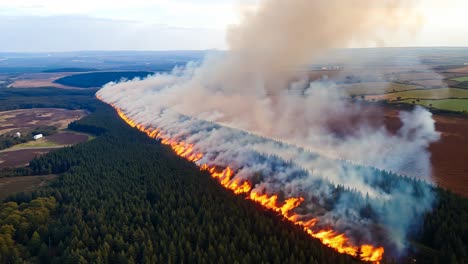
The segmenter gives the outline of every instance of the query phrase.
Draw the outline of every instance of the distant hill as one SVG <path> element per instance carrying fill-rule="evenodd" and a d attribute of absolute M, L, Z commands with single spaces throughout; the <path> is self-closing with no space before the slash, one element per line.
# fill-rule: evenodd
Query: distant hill
<path fill-rule="evenodd" d="M 46 73 L 50 73 L 67 72 L 85 72 L 98 71 L 98 69 L 88 68 L 57 68 L 55 69 L 51 69 L 45 70 L 42 72 Z"/>
<path fill-rule="evenodd" d="M 121 71 L 117 72 L 98 72 L 79 74 L 68 76 L 55 80 L 54 82 L 59 84 L 83 88 L 101 87 L 107 83 L 111 82 L 115 82 L 119 81 L 123 79 L 132 79 L 137 77 L 142 78 L 146 77 L 149 75 L 154 74 L 154 72 L 142 71 Z"/>

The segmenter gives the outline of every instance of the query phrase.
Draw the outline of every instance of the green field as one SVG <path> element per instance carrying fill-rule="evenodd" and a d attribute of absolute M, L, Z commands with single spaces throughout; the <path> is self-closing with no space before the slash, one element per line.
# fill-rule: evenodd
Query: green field
<path fill-rule="evenodd" d="M 468 77 L 461 77 L 457 78 L 450 79 L 458 82 L 463 82 L 468 81 Z"/>
<path fill-rule="evenodd" d="M 391 95 L 399 96 L 403 99 L 408 98 L 435 99 L 456 98 L 468 98 L 468 90 L 463 89 L 451 88 L 438 88 L 440 89 L 418 90 L 406 91 L 402 92 L 394 93 Z"/>
<path fill-rule="evenodd" d="M 343 84 L 338 86 L 339 88 L 344 90 L 350 95 L 369 95 L 389 93 L 396 92 L 412 90 L 419 89 L 423 89 L 422 86 L 402 84 L 395 83 L 379 82 L 365 82 L 363 83 L 347 84 Z"/>
<path fill-rule="evenodd" d="M 468 112 L 468 99 L 442 99 L 438 100 L 418 100 L 420 101 L 416 103 L 427 107 L 432 107 L 437 109 L 453 111 L 461 112 L 463 111 Z M 400 101 L 406 103 L 411 104 L 415 100 L 411 99 L 407 99 Z"/>
<path fill-rule="evenodd" d="M 380 100 L 399 101 L 407 99 L 449 99 L 447 98 L 456 99 L 454 98 L 462 99 L 468 99 L 468 90 L 464 89 L 452 88 L 440 88 L 436 89 L 414 90 L 400 92 L 383 94 L 377 95 L 369 95 L 365 97 L 369 100 L 375 99 L 373 100 Z"/>
<path fill-rule="evenodd" d="M 17 149 L 43 147 L 50 147 L 59 146 L 61 145 L 51 141 L 50 141 L 45 138 L 42 138 L 38 140 L 35 140 L 20 144 L 14 146 L 10 149 Z"/>

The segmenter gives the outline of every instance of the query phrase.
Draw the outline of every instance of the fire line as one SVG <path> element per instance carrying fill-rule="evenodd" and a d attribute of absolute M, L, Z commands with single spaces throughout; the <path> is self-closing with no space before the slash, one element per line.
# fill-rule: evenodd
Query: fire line
<path fill-rule="evenodd" d="M 366 244 L 360 245 L 353 245 L 345 235 L 331 229 L 317 230 L 316 225 L 319 219 L 313 218 L 304 222 L 301 216 L 292 212 L 296 208 L 304 201 L 304 197 L 292 197 L 282 201 L 278 201 L 278 195 L 274 195 L 262 194 L 252 189 L 251 183 L 246 180 L 240 180 L 235 178 L 235 173 L 230 167 L 222 168 L 218 166 L 197 163 L 201 171 L 206 171 L 224 187 L 232 191 L 237 195 L 242 195 L 267 209 L 272 210 L 283 216 L 285 220 L 289 221 L 302 228 L 310 236 L 318 239 L 325 245 L 336 250 L 338 252 L 358 257 L 362 260 L 376 263 L 380 263 L 384 253 L 384 248 Z M 162 144 L 170 146 L 178 156 L 182 157 L 192 162 L 198 162 L 203 158 L 203 154 L 195 152 L 193 145 L 180 140 L 170 138 L 157 128 L 146 127 L 129 118 L 124 112 L 112 103 L 111 105 L 117 112 L 120 118 L 124 120 L 128 125 L 146 134 L 151 138 L 160 140 Z"/>

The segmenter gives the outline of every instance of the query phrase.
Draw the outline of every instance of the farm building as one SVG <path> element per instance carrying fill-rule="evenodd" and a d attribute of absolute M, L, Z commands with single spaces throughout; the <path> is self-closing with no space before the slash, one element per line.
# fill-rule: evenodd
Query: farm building
<path fill-rule="evenodd" d="M 43 134 L 36 134 L 38 135 L 34 135 L 33 138 L 35 140 L 39 140 L 37 139 L 43 138 Z"/>
<path fill-rule="evenodd" d="M 16 132 L 15 135 L 15 137 L 20 138 L 21 137 L 21 133 L 20 132 Z"/>

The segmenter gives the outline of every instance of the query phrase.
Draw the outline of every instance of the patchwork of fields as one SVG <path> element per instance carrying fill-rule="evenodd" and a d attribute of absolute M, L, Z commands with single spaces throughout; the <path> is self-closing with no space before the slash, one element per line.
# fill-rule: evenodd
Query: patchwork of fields
<path fill-rule="evenodd" d="M 14 138 L 17 132 L 21 132 L 21 137 L 26 139 L 24 143 L 19 142 L 12 146 L 0 151 L 0 169 L 3 168 L 15 167 L 27 165 L 31 159 L 49 152 L 54 149 L 87 141 L 91 139 L 89 135 L 66 130 L 69 123 L 76 120 L 80 119 L 86 115 L 86 112 L 81 110 L 71 110 L 51 108 L 45 108 L 41 109 L 24 109 L 0 112 L 0 133 L 6 141 L 9 137 Z M 33 140 L 32 137 L 37 128 L 48 127 L 53 133 L 37 140 Z"/>
<path fill-rule="evenodd" d="M 416 104 L 430 108 L 458 112 L 468 111 L 468 66 L 454 67 L 443 68 L 439 71 L 433 71 L 426 69 L 406 71 L 402 68 L 397 67 L 389 69 L 378 77 L 379 81 L 359 81 L 355 83 L 345 84 L 339 84 L 338 88 L 342 90 L 345 94 L 353 98 L 360 97 L 368 101 L 386 101 L 392 103 Z"/>

